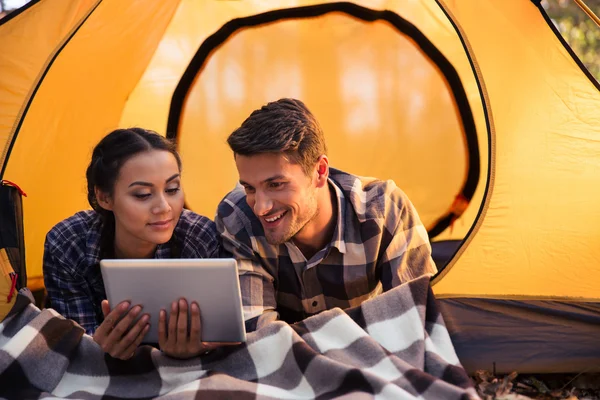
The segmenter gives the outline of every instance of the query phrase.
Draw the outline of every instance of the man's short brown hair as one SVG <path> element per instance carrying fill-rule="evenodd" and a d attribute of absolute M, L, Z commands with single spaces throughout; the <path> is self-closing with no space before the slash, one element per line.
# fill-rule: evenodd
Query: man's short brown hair
<path fill-rule="evenodd" d="M 230 135 L 227 141 L 235 155 L 249 156 L 264 153 L 274 153 L 283 152 L 290 156 L 292 160 L 300 165 L 307 176 L 320 156 L 326 154 L 326 146 L 322 129 L 314 116 L 302 101 L 289 98 L 284 98 L 276 101 L 271 102 L 256 110 Z"/>

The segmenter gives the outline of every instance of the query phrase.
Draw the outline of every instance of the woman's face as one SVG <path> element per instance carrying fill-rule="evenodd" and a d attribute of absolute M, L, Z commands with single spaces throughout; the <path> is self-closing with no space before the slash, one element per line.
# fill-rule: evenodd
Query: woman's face
<path fill-rule="evenodd" d="M 115 217 L 115 246 L 133 256 L 155 246 L 169 241 L 182 212 L 184 204 L 184 196 L 181 186 L 180 172 L 175 156 L 168 151 L 152 150 L 134 155 L 122 165 L 116 180 L 112 196 L 101 196 L 105 201 L 99 199 L 101 206 L 112 211 Z"/>

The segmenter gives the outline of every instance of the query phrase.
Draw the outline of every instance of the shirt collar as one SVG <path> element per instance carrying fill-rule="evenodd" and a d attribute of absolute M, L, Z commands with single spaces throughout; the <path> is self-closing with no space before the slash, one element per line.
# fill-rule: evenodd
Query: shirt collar
<path fill-rule="evenodd" d="M 340 253 L 344 254 L 346 251 L 346 244 L 344 239 L 345 225 L 344 226 L 345 218 L 346 206 L 345 197 L 342 191 L 335 183 L 331 178 L 327 178 L 330 186 L 334 190 L 337 203 L 337 221 L 335 229 L 330 244 L 331 247 L 337 248 Z"/>
<path fill-rule="evenodd" d="M 97 264 L 100 260 L 101 235 L 102 227 L 102 218 L 98 214 L 92 225 L 88 231 L 86 235 L 86 255 L 88 259 L 89 265 Z"/>

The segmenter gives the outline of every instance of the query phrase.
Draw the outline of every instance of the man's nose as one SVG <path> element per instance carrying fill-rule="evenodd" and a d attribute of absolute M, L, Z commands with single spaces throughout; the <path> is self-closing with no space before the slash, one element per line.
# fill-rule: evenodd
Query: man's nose
<path fill-rule="evenodd" d="M 269 196 L 266 195 L 257 191 L 254 197 L 255 203 L 253 207 L 254 213 L 258 216 L 262 216 L 267 214 L 271 211 L 273 204 Z"/>

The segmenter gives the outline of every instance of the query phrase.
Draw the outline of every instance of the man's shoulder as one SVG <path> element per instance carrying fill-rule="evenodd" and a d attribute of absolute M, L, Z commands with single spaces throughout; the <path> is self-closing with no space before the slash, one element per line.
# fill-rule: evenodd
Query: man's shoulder
<path fill-rule="evenodd" d="M 201 231 L 214 232 L 214 222 L 209 218 L 187 209 L 184 209 L 181 214 L 176 228 L 178 232 L 188 233 L 190 231 Z"/>
<path fill-rule="evenodd" d="M 412 206 L 408 197 L 391 179 L 384 180 L 373 177 L 361 176 L 351 174 L 335 169 L 331 168 L 332 171 L 330 175 L 331 179 L 337 184 L 344 194 L 347 203 L 350 203 L 360 221 L 371 219 L 387 218 L 400 213 L 403 208 Z"/>
<path fill-rule="evenodd" d="M 245 211 L 251 208 L 247 205 L 246 198 L 246 194 L 244 188 L 239 184 L 237 184 L 234 189 L 229 192 L 220 202 L 217 209 L 217 217 L 226 217 L 235 212 Z"/>
<path fill-rule="evenodd" d="M 212 220 L 205 216 L 196 213 L 190 210 L 184 209 L 181 214 L 174 233 L 175 238 L 183 244 L 182 255 L 189 257 L 194 256 L 205 257 L 214 256 L 218 251 L 218 245 L 217 232 L 215 224 Z"/>
<path fill-rule="evenodd" d="M 257 241 L 262 243 L 261 247 L 268 247 L 264 235 L 264 231 L 260 222 L 246 201 L 246 196 L 244 188 L 238 184 L 234 189 L 225 196 L 219 204 L 215 221 L 218 233 L 223 238 L 237 245 L 243 244 L 250 249 L 255 248 Z"/>
<path fill-rule="evenodd" d="M 217 210 L 216 222 L 219 229 L 222 226 L 227 227 L 231 231 L 232 229 L 236 231 L 240 230 L 244 228 L 251 231 L 259 226 L 260 224 L 253 211 L 247 203 L 245 191 L 243 187 L 239 184 L 223 198 L 219 204 Z"/>

